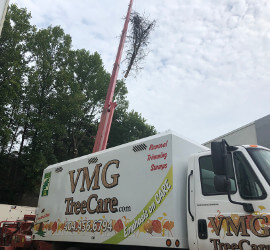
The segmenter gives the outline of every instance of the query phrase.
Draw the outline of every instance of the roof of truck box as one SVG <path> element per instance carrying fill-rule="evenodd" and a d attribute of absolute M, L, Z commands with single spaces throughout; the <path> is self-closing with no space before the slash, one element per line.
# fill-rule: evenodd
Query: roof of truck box
<path fill-rule="evenodd" d="M 191 140 L 184 136 L 180 135 L 174 131 L 170 130 L 167 130 L 167 131 L 151 136 L 140 139 L 130 142 L 123 144 L 110 148 L 97 152 L 86 155 L 76 158 L 65 161 L 48 166 L 47 169 L 58 167 L 71 163 L 78 160 L 78 158 L 82 159 L 89 158 L 90 154 L 92 156 L 90 157 L 98 156 L 104 153 L 104 151 L 108 152 L 116 150 L 129 146 L 142 143 L 150 140 L 168 135 L 173 135 L 180 138 L 193 144 L 199 145 L 207 150 L 209 150 L 210 149 L 202 145 L 201 144 Z"/>

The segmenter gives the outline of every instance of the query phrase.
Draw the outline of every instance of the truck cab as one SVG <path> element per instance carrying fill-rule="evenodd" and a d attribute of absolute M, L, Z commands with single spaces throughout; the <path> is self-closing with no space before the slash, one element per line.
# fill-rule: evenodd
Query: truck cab
<path fill-rule="evenodd" d="M 232 147 L 221 142 L 212 147 L 212 156 L 210 150 L 192 155 L 189 160 L 187 183 L 188 186 L 187 191 L 187 218 L 189 245 L 190 249 L 270 249 L 270 154 L 270 150 L 266 148 L 254 145 Z"/>

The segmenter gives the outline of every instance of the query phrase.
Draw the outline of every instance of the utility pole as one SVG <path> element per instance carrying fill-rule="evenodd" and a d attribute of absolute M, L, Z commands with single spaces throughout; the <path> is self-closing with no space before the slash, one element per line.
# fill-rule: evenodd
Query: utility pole
<path fill-rule="evenodd" d="M 105 102 L 100 121 L 97 134 L 95 140 L 95 144 L 93 149 L 93 153 L 94 152 L 100 151 L 106 149 L 106 147 L 111 126 L 114 111 L 116 106 L 117 106 L 116 102 L 113 102 L 114 91 L 115 89 L 118 74 L 121 60 L 122 53 L 123 49 L 129 22 L 131 10 L 132 8 L 133 0 L 130 0 L 130 2 L 121 37 L 116 58 L 111 76 L 109 85 Z"/>

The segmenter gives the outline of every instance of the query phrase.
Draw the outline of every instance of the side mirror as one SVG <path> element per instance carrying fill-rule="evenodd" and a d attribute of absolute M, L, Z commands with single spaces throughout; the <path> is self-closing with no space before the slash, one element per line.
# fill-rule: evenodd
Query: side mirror
<path fill-rule="evenodd" d="M 216 191 L 224 193 L 228 193 L 228 184 L 227 179 L 225 175 L 215 175 L 214 178 L 214 186 L 216 190 Z"/>
<path fill-rule="evenodd" d="M 215 188 L 218 192 L 227 193 L 229 201 L 233 204 L 242 205 L 244 210 L 249 213 L 253 213 L 254 211 L 253 205 L 250 203 L 237 202 L 232 200 L 230 192 L 231 192 L 231 185 L 229 180 L 227 171 L 228 165 L 227 154 L 228 154 L 227 150 L 232 151 L 236 150 L 237 148 L 233 146 L 229 146 L 225 140 L 224 139 L 220 142 L 212 142 L 211 145 L 211 151 L 212 159 L 214 174 L 215 174 L 214 179 L 214 184 Z"/>
<path fill-rule="evenodd" d="M 212 142 L 211 144 L 212 158 L 213 168 L 215 175 L 219 175 L 226 176 L 227 158 L 227 151 L 225 139 L 220 142 Z"/>

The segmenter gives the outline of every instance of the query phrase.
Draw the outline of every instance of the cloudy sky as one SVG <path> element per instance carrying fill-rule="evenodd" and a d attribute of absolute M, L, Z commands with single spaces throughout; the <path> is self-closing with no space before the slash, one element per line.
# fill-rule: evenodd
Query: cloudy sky
<path fill-rule="evenodd" d="M 171 129 L 198 142 L 202 143 L 242 126 L 257 119 L 269 114 L 270 72 L 270 0 L 225 0 L 221 1 L 213 0 L 134 0 L 133 9 L 141 13 L 145 12 L 148 17 L 157 21 L 157 26 L 152 34 L 150 47 L 151 51 L 144 63 L 144 68 L 135 79 L 130 77 L 126 81 L 129 93 L 128 97 L 130 108 L 142 114 L 149 124 L 154 125 L 159 132 Z M 107 71 L 111 72 L 117 50 L 120 35 L 123 25 L 123 18 L 126 14 L 129 0 L 10 0 L 11 4 L 16 2 L 19 7 L 25 7 L 32 13 L 32 23 L 39 28 L 45 28 L 50 25 L 60 25 L 66 32 L 72 36 L 74 49 L 84 48 L 92 52 L 100 53 Z M 118 78 L 123 78 L 121 73 Z"/>

